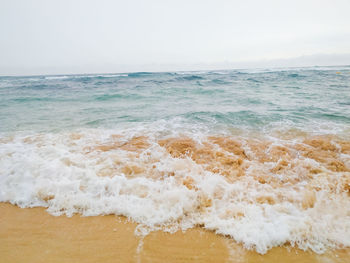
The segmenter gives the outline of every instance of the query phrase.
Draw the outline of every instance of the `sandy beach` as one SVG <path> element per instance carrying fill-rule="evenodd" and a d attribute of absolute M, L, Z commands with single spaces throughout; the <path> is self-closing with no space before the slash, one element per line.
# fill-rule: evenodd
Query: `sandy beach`
<path fill-rule="evenodd" d="M 350 263 L 350 0 L 318 1 L 257 1 L 160 1 L 111 1 L 28 0 L 24 1 L 1 1 L 0 8 L 0 217 L 0 263 L 83 263 L 88 262 L 183 263 L 187 262 L 280 263 Z"/>
<path fill-rule="evenodd" d="M 27 208 L 23 209 L 6 203 L 0 203 L 0 246 L 1 262 L 82 262 L 226 262 L 347 262 L 350 255 L 350 249 L 333 251 L 320 255 L 314 253 L 288 248 L 274 248 L 263 256 L 253 251 L 248 251 L 228 238 L 199 228 L 173 234 L 161 232 L 154 232 L 142 239 L 134 235 L 134 231 L 137 224 L 128 222 L 125 218 L 113 216 L 82 217 L 78 214 L 70 218 L 65 216 L 55 217 L 47 213 L 44 208 Z"/>

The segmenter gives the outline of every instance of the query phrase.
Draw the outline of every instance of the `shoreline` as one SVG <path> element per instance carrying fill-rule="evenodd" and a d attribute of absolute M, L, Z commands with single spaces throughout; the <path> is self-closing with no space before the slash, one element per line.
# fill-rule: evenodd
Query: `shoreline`
<path fill-rule="evenodd" d="M 254 251 L 248 251 L 231 239 L 199 228 L 189 230 L 184 233 L 180 231 L 173 234 L 161 232 L 152 232 L 142 239 L 133 234 L 137 224 L 129 222 L 125 217 L 111 215 L 105 216 L 83 217 L 76 215 L 70 218 L 63 216 L 56 217 L 47 213 L 44 208 L 22 208 L 6 203 L 0 203 L 0 252 L 3 262 L 94 262 L 212 262 L 303 262 L 346 262 L 350 256 L 350 249 L 329 251 L 321 255 L 293 248 L 277 247 L 268 251 L 265 255 L 261 255 Z"/>

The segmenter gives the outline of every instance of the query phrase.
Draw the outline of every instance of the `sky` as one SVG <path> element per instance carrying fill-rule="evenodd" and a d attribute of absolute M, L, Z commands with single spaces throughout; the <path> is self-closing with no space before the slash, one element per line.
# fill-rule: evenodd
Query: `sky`
<path fill-rule="evenodd" d="M 143 71 L 190 70 L 218 68 L 228 68 L 276 66 L 301 66 L 350 64 L 350 0 L 296 0 L 292 1 L 272 0 L 215 0 L 211 1 L 201 0 L 113 0 L 0 0 L 0 75 L 62 74 Z"/>

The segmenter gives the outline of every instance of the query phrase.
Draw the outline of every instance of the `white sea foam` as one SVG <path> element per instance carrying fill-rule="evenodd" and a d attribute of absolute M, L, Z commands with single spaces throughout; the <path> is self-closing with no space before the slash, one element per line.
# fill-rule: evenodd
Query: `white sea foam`
<path fill-rule="evenodd" d="M 46 76 L 45 79 L 50 80 L 55 80 L 66 79 L 70 78 L 70 76 Z"/>
<path fill-rule="evenodd" d="M 190 156 L 174 157 L 156 141 L 160 138 L 180 136 L 181 132 L 177 131 L 160 132 L 140 130 L 124 130 L 118 131 L 118 139 L 112 139 L 115 131 L 99 130 L 87 130 L 76 133 L 21 135 L 0 138 L 0 202 L 11 202 L 22 207 L 45 206 L 50 214 L 57 215 L 79 213 L 86 216 L 113 214 L 126 216 L 140 224 L 137 230 L 139 234 L 146 234 L 150 231 L 159 229 L 171 232 L 200 225 L 219 234 L 227 235 L 248 248 L 263 253 L 273 247 L 289 243 L 303 249 L 310 249 L 320 254 L 329 248 L 337 248 L 350 245 L 350 199 L 348 193 L 340 188 L 340 182 L 350 177 L 350 172 L 331 172 L 312 159 L 298 157 L 290 163 L 291 169 L 282 174 L 269 172 L 276 165 L 272 162 L 243 161 L 250 165 L 243 176 L 230 180 L 222 174 L 211 171 Z M 277 186 L 272 184 L 259 182 L 255 177 L 267 173 L 275 180 L 298 178 L 294 183 L 288 182 Z M 145 136 L 148 144 L 135 151 L 127 142 L 135 136 Z M 304 207 L 302 205 L 312 183 L 318 183 L 312 205 Z M 321 167 L 323 171 L 315 175 L 311 182 L 306 175 L 306 167 Z M 206 136 L 197 132 L 191 138 L 201 144 Z M 341 160 L 350 165 L 350 157 L 344 153 Z M 248 157 L 254 154 L 246 144 L 245 151 Z M 137 167 L 142 170 L 135 173 Z M 185 137 L 191 136 L 189 131 Z M 276 146 L 280 143 L 276 138 Z"/>
<path fill-rule="evenodd" d="M 126 77 L 129 75 L 125 74 L 96 74 L 92 75 L 68 75 L 50 76 L 45 76 L 45 79 L 48 80 L 55 80 L 70 79 L 89 78 L 94 78 L 98 77 L 109 78 L 122 77 Z"/>

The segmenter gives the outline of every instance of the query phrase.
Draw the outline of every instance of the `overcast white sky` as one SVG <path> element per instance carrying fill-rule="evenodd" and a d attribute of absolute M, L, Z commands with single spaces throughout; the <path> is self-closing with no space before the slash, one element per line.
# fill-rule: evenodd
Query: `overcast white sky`
<path fill-rule="evenodd" d="M 350 0 L 296 0 L 292 1 L 274 0 L 215 0 L 211 1 L 201 0 L 122 0 L 0 0 L 0 75 L 21 74 L 43 74 L 105 72 L 121 72 L 132 71 L 198 69 L 208 67 L 261 66 L 277 59 L 281 65 L 289 66 L 288 59 L 303 56 L 292 66 L 302 66 L 308 63 L 325 64 L 350 64 Z"/>

